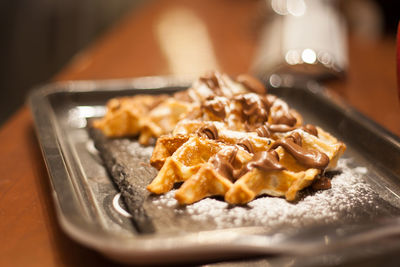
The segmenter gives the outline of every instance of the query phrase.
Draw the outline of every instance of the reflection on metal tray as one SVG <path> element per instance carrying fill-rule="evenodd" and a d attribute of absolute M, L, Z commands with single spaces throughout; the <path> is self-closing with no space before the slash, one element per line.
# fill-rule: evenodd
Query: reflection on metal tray
<path fill-rule="evenodd" d="M 142 234 L 137 231 L 119 196 L 119 192 L 110 178 L 88 132 L 87 120 L 105 114 L 104 104 L 111 97 L 144 93 L 151 94 L 168 93 L 184 88 L 189 83 L 173 78 L 152 77 L 127 80 L 72 82 L 46 85 L 32 92 L 29 99 L 38 137 L 50 176 L 59 221 L 63 229 L 76 240 L 103 253 L 109 257 L 123 262 L 150 263 L 189 261 L 203 261 L 241 255 L 265 254 L 272 263 L 289 256 L 302 257 L 306 255 L 337 255 L 336 260 L 343 260 L 358 256 L 366 257 L 362 248 L 370 252 L 371 241 L 382 246 L 377 240 L 400 232 L 399 216 L 400 212 L 400 140 L 344 104 L 333 102 L 320 87 L 300 88 L 274 88 L 270 92 L 283 98 L 303 115 L 305 122 L 319 125 L 346 143 L 348 148 L 334 176 L 332 189 L 321 192 L 305 192 L 300 200 L 294 204 L 287 203 L 284 199 L 267 197 L 258 198 L 245 207 L 229 207 L 219 199 L 209 198 L 184 208 L 178 206 L 170 194 L 158 197 L 151 196 L 146 198 L 143 205 L 154 227 L 152 233 Z M 123 145 L 129 148 L 126 152 L 146 158 L 150 155 L 152 148 L 139 146 L 133 139 L 110 140 L 116 147 Z M 137 173 L 150 176 L 155 174 L 142 164 L 137 164 Z M 400 247 L 399 242 L 385 242 L 387 250 Z"/>

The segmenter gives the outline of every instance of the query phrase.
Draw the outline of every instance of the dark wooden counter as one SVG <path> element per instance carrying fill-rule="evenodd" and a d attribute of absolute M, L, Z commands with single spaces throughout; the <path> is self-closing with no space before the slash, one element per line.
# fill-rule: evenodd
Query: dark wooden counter
<path fill-rule="evenodd" d="M 190 22 L 205 30 L 214 55 L 214 61 L 222 71 L 232 74 L 248 72 L 257 44 L 257 31 L 262 20 L 259 1 L 224 0 L 162 1 L 149 1 L 126 17 L 106 34 L 78 55 L 56 76 L 54 80 L 101 79 L 171 74 L 173 63 L 165 53 L 165 47 L 160 45 L 159 26 L 162 20 L 180 26 L 173 18 L 165 16 L 174 12 L 189 14 L 192 18 Z M 97 253 L 81 246 L 73 241 L 61 231 L 56 220 L 47 173 L 34 132 L 32 119 L 28 107 L 22 107 L 0 130 L 0 145 L 1 149 L 0 162 L 0 266 L 100 266 L 113 264 Z M 352 105 L 400 137 L 400 108 L 396 88 L 395 55 L 395 39 L 387 39 L 376 41 L 367 41 L 354 37 L 349 37 L 350 68 L 346 80 L 333 82 L 327 85 L 336 94 L 341 96 Z M 180 62 L 185 64 L 197 62 Z"/>

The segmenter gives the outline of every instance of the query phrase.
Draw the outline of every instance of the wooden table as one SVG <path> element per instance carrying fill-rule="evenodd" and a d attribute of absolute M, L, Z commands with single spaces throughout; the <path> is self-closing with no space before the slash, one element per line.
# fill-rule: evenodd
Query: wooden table
<path fill-rule="evenodd" d="M 169 74 L 192 69 L 201 71 L 192 60 L 202 60 L 203 56 L 199 57 L 192 51 L 182 57 L 176 47 L 189 44 L 198 45 L 208 61 L 197 64 L 203 67 L 216 67 L 227 73 L 236 74 L 248 71 L 257 45 L 257 33 L 263 20 L 259 1 L 225 0 L 161 1 L 148 2 L 127 16 L 106 34 L 74 58 L 68 66 L 56 76 L 55 80 L 100 79 Z M 22 107 L 0 130 L 0 145 L 2 152 L 0 156 L 0 266 L 69 266 L 81 265 L 100 266 L 113 264 L 95 252 L 83 247 L 64 234 L 57 223 L 52 200 L 48 176 L 35 135 L 31 116 L 27 107 Z M 395 39 L 387 39 L 376 41 L 367 41 L 351 35 L 349 41 L 350 66 L 346 80 L 327 84 L 334 94 L 339 95 L 359 110 L 379 123 L 400 137 L 400 108 L 396 88 L 395 65 Z M 179 31 L 191 36 L 190 40 L 182 39 Z M 194 34 L 189 30 L 194 28 L 200 33 Z"/>

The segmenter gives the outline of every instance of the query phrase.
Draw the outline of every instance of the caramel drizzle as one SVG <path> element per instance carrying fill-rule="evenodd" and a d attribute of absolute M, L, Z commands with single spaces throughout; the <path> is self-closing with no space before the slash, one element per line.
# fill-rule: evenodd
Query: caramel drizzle
<path fill-rule="evenodd" d="M 270 147 L 270 151 L 280 146 L 290 153 L 297 161 L 307 167 L 319 169 L 325 169 L 329 163 L 329 158 L 326 154 L 314 149 L 307 149 L 302 147 L 302 142 L 300 134 L 294 133 L 286 138 L 281 139 L 277 141 Z"/>

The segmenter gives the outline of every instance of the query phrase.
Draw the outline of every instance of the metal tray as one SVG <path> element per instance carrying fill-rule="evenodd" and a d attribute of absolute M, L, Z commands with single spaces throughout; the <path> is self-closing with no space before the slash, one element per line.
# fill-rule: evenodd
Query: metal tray
<path fill-rule="evenodd" d="M 400 233 L 400 140 L 344 103 L 328 97 L 323 88 L 315 84 L 299 88 L 274 88 L 269 91 L 284 99 L 302 114 L 306 122 L 319 125 L 346 143 L 348 148 L 344 156 L 348 168 L 361 177 L 366 188 L 343 191 L 344 202 L 340 205 L 333 203 L 324 204 L 334 206 L 336 212 L 314 217 L 309 223 L 304 223 L 302 217 L 294 218 L 287 217 L 290 223 L 281 220 L 275 227 L 267 227 L 259 223 L 245 223 L 237 222 L 213 227 L 185 229 L 168 229 L 168 225 L 151 234 L 142 234 L 136 231 L 114 184 L 110 178 L 88 134 L 87 123 L 89 119 L 104 115 L 104 103 L 111 97 L 143 93 L 150 94 L 170 93 L 185 88 L 189 83 L 184 80 L 166 77 L 148 77 L 124 80 L 94 81 L 81 81 L 51 84 L 33 90 L 29 97 L 29 103 L 34 119 L 36 131 L 49 174 L 59 222 L 66 233 L 79 242 L 98 251 L 115 260 L 128 263 L 170 263 L 234 258 L 252 255 L 267 255 L 272 262 L 289 257 L 305 259 L 309 256 L 334 255 L 334 263 L 400 248 L 400 241 L 388 242 L 387 238 Z M 178 221 L 183 221 L 179 214 L 165 213 Z M 242 209 L 242 219 L 247 216 L 249 209 Z M 289 205 L 293 208 L 302 203 L 306 197 L 297 203 Z M 166 205 L 161 209 L 175 209 Z M 319 195 L 308 196 L 315 200 Z M 380 249 L 370 249 L 378 244 Z M 170 226 L 175 222 L 171 217 Z M 310 214 L 318 215 L 315 210 Z"/>

